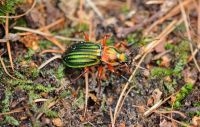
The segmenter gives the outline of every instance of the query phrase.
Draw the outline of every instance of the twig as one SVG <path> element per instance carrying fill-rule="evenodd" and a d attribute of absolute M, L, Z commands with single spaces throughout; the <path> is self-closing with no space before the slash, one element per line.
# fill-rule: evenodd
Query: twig
<path fill-rule="evenodd" d="M 111 106 L 109 109 L 111 122 L 112 126 L 112 127 L 116 127 L 113 125 L 115 125 L 112 112 Z"/>
<path fill-rule="evenodd" d="M 149 116 L 152 112 L 158 108 L 162 103 L 162 100 L 159 101 L 146 111 L 144 114 L 145 117 Z"/>
<path fill-rule="evenodd" d="M 11 67 L 14 72 L 14 67 L 12 59 L 11 50 L 10 44 L 8 39 L 6 43 L 7 44 L 7 48 L 10 62 Z M 5 26 L 6 38 L 10 37 L 9 36 L 9 20 L 10 19 L 6 18 L 6 28 Z M 8 17 L 8 14 L 7 15 Z"/>
<path fill-rule="evenodd" d="M 189 25 L 186 14 L 185 10 L 181 1 L 179 0 L 179 3 L 181 11 L 185 25 L 187 33 L 187 35 L 189 42 L 191 52 L 193 60 L 196 66 L 196 67 L 200 73 L 200 66 L 199 66 L 195 57 L 193 54 L 194 54 L 194 50 L 191 41 L 192 43 L 192 38 L 190 32 Z"/>
<path fill-rule="evenodd" d="M 89 93 L 89 86 L 88 75 L 88 71 L 86 71 L 85 74 L 85 90 L 86 88 L 85 93 L 85 105 L 84 114 L 84 118 L 86 118 L 87 110 L 88 97 Z M 86 70 L 87 70 L 87 69 L 86 68 Z"/>
<path fill-rule="evenodd" d="M 36 30 L 28 28 L 23 27 L 19 27 L 15 26 L 17 27 L 12 28 L 18 30 L 25 31 L 37 34 L 39 35 L 52 37 L 65 41 L 84 41 L 82 39 L 70 38 L 56 35 L 55 36 L 49 33 L 45 33 L 39 30 Z M 20 33 L 19 34 L 20 36 Z"/>
<path fill-rule="evenodd" d="M 0 16 L 0 18 L 6 18 L 10 19 L 15 18 L 19 18 L 27 14 L 34 8 L 36 4 L 36 0 L 34 0 L 32 5 L 30 9 L 28 9 L 25 13 L 15 16 Z"/>
<path fill-rule="evenodd" d="M 10 77 L 14 79 L 18 79 L 9 74 L 9 72 L 7 70 L 2 58 L 1 57 L 0 55 L 0 60 L 3 68 L 6 74 Z"/>
<path fill-rule="evenodd" d="M 200 0 L 198 0 L 198 24 L 197 22 L 198 27 L 197 25 L 198 31 L 198 37 L 197 46 L 200 51 Z"/>
<path fill-rule="evenodd" d="M 50 49 L 46 49 L 48 50 L 44 50 L 40 52 L 40 56 L 41 55 L 45 53 L 58 53 L 62 54 L 64 52 L 60 50 Z"/>
<path fill-rule="evenodd" d="M 25 111 L 23 109 L 25 108 L 21 107 L 16 109 L 15 109 L 8 112 L 0 113 L 0 116 L 5 115 L 9 115 L 14 113 L 23 112 Z"/>
<path fill-rule="evenodd" d="M 46 62 L 42 64 L 37 68 L 40 70 L 49 63 L 54 60 L 59 58 L 63 58 L 62 57 L 61 55 L 56 55 L 54 56 L 46 61 Z"/>
<path fill-rule="evenodd" d="M 90 7 L 91 7 L 101 20 L 103 20 L 104 19 L 102 14 L 96 6 L 92 1 L 93 0 L 86 0 L 86 1 Z"/>

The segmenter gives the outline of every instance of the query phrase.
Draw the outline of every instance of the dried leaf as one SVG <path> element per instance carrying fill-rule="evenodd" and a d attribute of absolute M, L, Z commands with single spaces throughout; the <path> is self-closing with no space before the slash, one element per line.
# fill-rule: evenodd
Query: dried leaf
<path fill-rule="evenodd" d="M 39 38 L 36 34 L 30 34 L 32 35 L 27 35 L 21 38 L 20 41 L 28 48 L 32 48 L 30 49 L 37 50 L 39 47 L 38 42 Z"/>

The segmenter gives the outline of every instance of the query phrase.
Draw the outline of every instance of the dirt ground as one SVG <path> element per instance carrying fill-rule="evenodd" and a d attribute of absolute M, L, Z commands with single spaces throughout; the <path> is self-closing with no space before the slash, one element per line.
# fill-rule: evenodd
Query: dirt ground
<path fill-rule="evenodd" d="M 0 118 L 0 126 L 5 127 L 19 126 L 20 127 L 134 127 L 200 127 L 200 0 L 100 0 L 8 0 L 1 0 L 0 5 Z M 101 56 L 98 56 L 99 63 L 88 67 L 86 63 L 82 68 L 69 67 L 66 63 L 65 58 L 73 44 L 87 43 L 87 34 L 91 43 L 100 45 Z M 115 59 L 114 62 L 119 64 L 115 66 L 110 66 L 103 58 L 112 57 L 112 52 L 125 53 L 128 59 L 124 62 Z M 86 56 L 82 59 L 78 55 L 74 55 L 77 64 L 84 60 L 90 60 L 90 55 Z M 114 51 L 104 53 L 106 47 L 114 47 Z M 104 45 L 102 41 L 107 35 L 109 36 Z M 119 53 L 113 57 L 119 58 Z M 86 47 L 83 52 L 88 52 Z M 78 53 L 78 49 L 73 49 Z"/>

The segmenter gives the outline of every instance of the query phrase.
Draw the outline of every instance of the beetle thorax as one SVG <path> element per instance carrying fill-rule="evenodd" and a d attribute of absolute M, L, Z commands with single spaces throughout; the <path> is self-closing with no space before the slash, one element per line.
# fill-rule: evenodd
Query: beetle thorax
<path fill-rule="evenodd" d="M 119 64 L 118 60 L 118 56 L 120 55 L 117 50 L 113 47 L 104 47 L 102 51 L 101 61 L 102 61 L 113 66 L 115 66 Z"/>

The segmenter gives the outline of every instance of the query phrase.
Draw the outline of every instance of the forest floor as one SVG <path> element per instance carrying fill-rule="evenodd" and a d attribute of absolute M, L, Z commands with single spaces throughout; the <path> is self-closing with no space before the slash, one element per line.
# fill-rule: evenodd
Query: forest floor
<path fill-rule="evenodd" d="M 200 126 L 200 0 L 97 0 L 2 0 L 0 3 L 0 110 L 0 126 L 8 127 L 13 126 L 28 127 L 32 126 L 37 127 L 43 126 L 56 127 L 76 127 L 80 126 L 89 127 L 180 127 L 185 126 L 196 127 Z M 89 39 L 92 43 L 102 45 L 101 41 L 109 34 L 109 37 L 101 50 L 107 47 L 115 47 L 117 51 L 124 53 L 128 56 L 127 62 L 111 67 L 99 58 L 102 63 L 89 67 L 86 73 L 84 68 L 71 68 L 65 65 L 64 57 L 72 44 L 86 41 L 83 33 L 88 35 Z M 100 78 L 98 72 L 100 67 L 102 69 Z M 48 59 L 57 58 L 47 63 Z M 79 63 L 81 59 L 76 59 Z M 111 55 L 100 53 L 107 56 Z"/>

